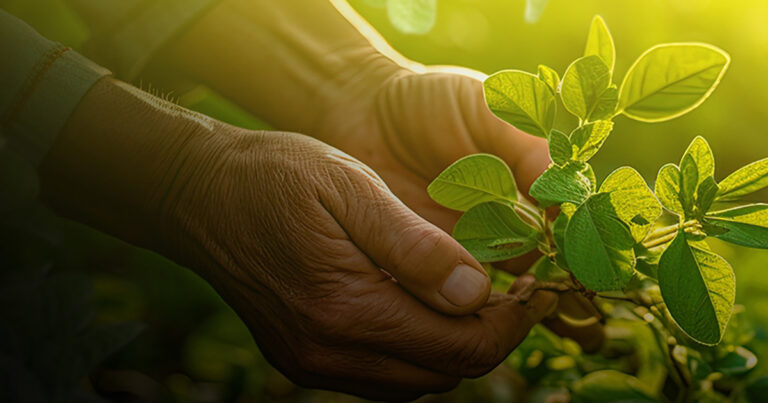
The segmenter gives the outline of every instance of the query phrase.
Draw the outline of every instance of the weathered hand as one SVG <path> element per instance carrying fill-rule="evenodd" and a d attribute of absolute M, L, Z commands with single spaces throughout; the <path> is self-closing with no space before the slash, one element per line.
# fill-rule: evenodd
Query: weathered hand
<path fill-rule="evenodd" d="M 296 134 L 244 131 L 185 110 L 109 78 L 98 82 L 82 101 L 41 167 L 43 198 L 59 212 L 141 246 L 149 247 L 191 268 L 208 280 L 249 326 L 264 355 L 280 370 L 301 385 L 342 391 L 376 399 L 405 399 L 454 387 L 462 377 L 481 375 L 499 364 L 538 321 L 553 311 L 558 296 L 548 291 L 530 292 L 531 276 L 520 277 L 508 294 L 490 294 L 490 281 L 480 265 L 446 233 L 418 216 L 400 202 L 370 169 L 353 158 L 314 139 Z"/>
<path fill-rule="evenodd" d="M 455 72 L 433 67 L 429 73 L 416 73 L 401 69 L 372 78 L 370 83 L 358 84 L 371 88 L 372 97 L 359 97 L 360 92 L 352 92 L 354 98 L 340 102 L 327 113 L 312 132 L 314 136 L 359 158 L 379 173 L 394 193 L 418 214 L 450 233 L 453 226 L 461 213 L 439 206 L 427 196 L 426 187 L 444 168 L 463 156 L 480 152 L 492 153 L 504 159 L 512 169 L 521 192 L 526 195 L 531 184 L 551 162 L 545 140 L 524 133 L 495 117 L 486 106 L 479 73 L 468 71 Z M 588 351 L 593 351 L 600 347 L 604 336 L 599 322 L 579 329 L 556 318 L 550 318 L 545 323 L 558 333 L 574 338 Z M 576 295 L 566 295 L 561 302 L 568 315 L 579 319 L 598 314 L 589 302 Z M 538 252 L 533 252 L 520 258 L 495 264 L 495 266 L 518 275 L 526 271 L 538 256 Z M 387 72 L 385 68 L 376 72 Z"/>
<path fill-rule="evenodd" d="M 374 399 L 403 399 L 453 388 L 463 376 L 479 376 L 498 365 L 538 321 L 552 312 L 557 300 L 556 294 L 537 290 L 526 304 L 515 293 L 534 280 L 529 276 L 519 278 L 508 295 L 489 295 L 489 281 L 481 266 L 446 233 L 416 215 L 395 197 L 371 169 L 338 150 L 297 134 L 244 132 L 233 138 L 216 138 L 200 160 L 188 163 L 194 172 L 179 174 L 185 190 L 174 192 L 174 214 L 178 214 L 180 246 L 176 253 L 205 277 L 245 320 L 266 357 L 299 385 L 343 391 Z M 447 316 L 474 313 L 468 316 Z"/>
<path fill-rule="evenodd" d="M 379 173 L 396 195 L 419 214 L 449 232 L 460 214 L 441 207 L 429 199 L 425 188 L 444 168 L 465 155 L 482 152 L 495 154 L 504 159 L 512 169 L 521 191 L 526 195 L 529 186 L 550 163 L 546 140 L 523 133 L 492 115 L 485 104 L 481 82 L 473 76 L 432 69 L 429 73 L 415 73 L 401 68 L 384 77 L 377 75 L 358 85 L 367 87 L 370 95 L 360 97 L 358 93 L 351 93 L 349 99 L 339 101 L 319 122 L 310 134 L 358 158 Z"/>

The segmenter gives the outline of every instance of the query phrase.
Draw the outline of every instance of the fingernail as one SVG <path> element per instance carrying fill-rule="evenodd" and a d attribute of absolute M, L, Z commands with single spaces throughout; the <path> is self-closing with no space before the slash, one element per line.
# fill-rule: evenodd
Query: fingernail
<path fill-rule="evenodd" d="M 472 267 L 464 264 L 459 264 L 445 281 L 440 291 L 441 295 L 451 303 L 457 306 L 464 306 L 474 302 L 483 294 L 487 292 L 489 280 L 484 274 Z"/>

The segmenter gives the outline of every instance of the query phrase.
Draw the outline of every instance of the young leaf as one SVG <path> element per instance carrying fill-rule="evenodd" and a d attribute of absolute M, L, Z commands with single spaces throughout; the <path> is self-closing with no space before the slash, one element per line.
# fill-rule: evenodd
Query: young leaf
<path fill-rule="evenodd" d="M 674 164 L 669 164 L 662 166 L 658 173 L 654 189 L 654 193 L 663 206 L 670 211 L 679 215 L 683 215 L 684 211 L 680 199 L 680 188 L 681 176 L 680 169 Z"/>
<path fill-rule="evenodd" d="M 664 252 L 659 262 L 658 280 L 663 299 L 671 315 L 683 331 L 702 344 L 711 345 L 717 344 L 721 339 L 733 308 L 735 295 L 735 277 L 732 269 L 726 260 L 709 250 L 705 243 L 688 240 L 686 233 L 681 230 L 675 239 Z"/>
<path fill-rule="evenodd" d="M 504 161 L 490 154 L 475 154 L 461 158 L 447 168 L 428 186 L 427 191 L 431 198 L 441 205 L 455 210 L 466 211 L 478 204 L 489 201 L 500 200 L 511 202 L 517 201 L 517 190 L 513 175 Z"/>
<path fill-rule="evenodd" d="M 387 0 L 387 9 L 389 20 L 396 29 L 405 34 L 427 34 L 434 26 L 436 21 L 437 5 L 437 0 Z"/>
<path fill-rule="evenodd" d="M 605 180 L 601 186 L 599 192 L 609 194 L 611 203 L 614 207 L 618 217 L 628 226 L 636 242 L 642 241 L 646 236 L 662 212 L 662 207 L 639 173 L 631 167 L 622 167 L 611 173 Z"/>
<path fill-rule="evenodd" d="M 611 76 L 609 68 L 598 55 L 589 55 L 578 59 L 569 66 L 563 77 L 560 94 L 564 105 L 569 112 L 585 121 L 589 121 L 603 93 L 610 85 Z"/>
<path fill-rule="evenodd" d="M 591 185 L 588 179 L 581 170 L 584 167 L 576 164 L 569 163 L 562 167 L 555 165 L 549 167 L 531 186 L 529 193 L 533 197 L 544 207 L 559 203 L 569 202 L 579 205 L 590 195 Z"/>
<path fill-rule="evenodd" d="M 696 209 L 702 214 L 708 211 L 714 202 L 718 189 L 718 185 L 713 177 L 710 176 L 700 183 L 696 191 Z"/>
<path fill-rule="evenodd" d="M 586 46 L 584 56 L 595 55 L 599 56 L 608 67 L 611 72 L 613 71 L 615 63 L 615 51 L 614 42 L 605 22 L 601 16 L 595 15 L 593 19 L 590 27 Z"/>
<path fill-rule="evenodd" d="M 587 118 L 587 121 L 594 121 L 611 119 L 615 114 L 618 103 L 618 87 L 614 84 L 612 84 L 600 94 L 592 111 Z"/>
<path fill-rule="evenodd" d="M 522 220 L 513 207 L 506 203 L 492 202 L 487 202 L 475 206 L 460 217 L 453 230 L 453 237 L 474 257 L 481 262 L 491 262 L 504 260 L 516 257 L 535 249 L 537 245 L 537 235 L 536 230 Z"/>
<path fill-rule="evenodd" d="M 658 399 L 654 398 L 643 383 L 636 377 L 611 369 L 606 369 L 593 372 L 574 382 L 571 387 L 573 392 L 574 403 L 596 403 L 611 402 L 634 403 L 647 403 L 658 402 Z"/>
<path fill-rule="evenodd" d="M 707 141 L 702 136 L 696 136 L 684 153 L 683 158 L 684 159 L 686 155 L 690 155 L 696 167 L 698 180 L 696 187 L 710 177 L 714 178 L 715 165 L 713 153 Z M 681 170 L 682 168 L 682 158 L 681 160 Z"/>
<path fill-rule="evenodd" d="M 768 186 L 768 158 L 747 165 L 737 170 L 720 182 L 719 189 L 716 200 L 721 201 L 731 201 L 762 189 Z"/>
<path fill-rule="evenodd" d="M 526 0 L 525 19 L 526 23 L 533 23 L 537 22 L 540 18 L 549 0 Z"/>
<path fill-rule="evenodd" d="M 560 78 L 557 72 L 553 69 L 545 65 L 538 65 L 538 76 L 540 80 L 547 84 L 547 85 L 551 90 L 554 95 L 559 91 Z"/>
<path fill-rule="evenodd" d="M 680 188 L 679 199 L 686 216 L 692 215 L 695 202 L 696 191 L 698 187 L 698 179 L 699 179 L 697 166 L 692 155 L 686 153 L 683 157 L 680 167 Z"/>
<path fill-rule="evenodd" d="M 621 290 L 632 278 L 634 273 L 635 257 L 633 249 L 634 240 L 629 229 L 619 218 L 611 202 L 608 194 L 600 193 L 589 198 L 585 203 L 581 205 L 571 218 L 566 229 L 565 238 L 565 257 L 572 272 L 583 285 L 594 291 L 604 291 Z"/>
<path fill-rule="evenodd" d="M 639 121 L 654 122 L 669 120 L 684 114 L 698 107 L 711 93 L 720 81 L 730 62 L 730 57 L 722 50 L 710 45 L 694 43 L 674 43 L 654 46 L 641 55 L 630 68 L 622 83 L 619 96 L 619 110 L 629 117 Z"/>
<path fill-rule="evenodd" d="M 587 124 L 574 130 L 570 136 L 570 140 L 575 149 L 574 154 L 575 159 L 579 161 L 585 162 L 592 158 L 600 149 L 611 132 L 614 125 L 612 121 L 598 121 L 596 122 Z"/>
<path fill-rule="evenodd" d="M 727 230 L 716 234 L 710 234 L 725 241 L 748 247 L 763 249 L 768 249 L 768 204 L 753 204 L 707 214 L 705 219 L 707 223 L 725 230 Z"/>
<path fill-rule="evenodd" d="M 536 76 L 522 71 L 512 70 L 504 70 L 496 73 L 488 77 L 483 83 L 485 98 L 489 108 L 495 115 L 523 131 L 530 134 L 546 138 L 551 131 L 554 121 L 556 108 L 555 103 L 555 97 L 548 85 Z"/>
<path fill-rule="evenodd" d="M 573 151 L 569 137 L 565 134 L 557 130 L 552 130 L 548 141 L 550 156 L 555 163 L 559 165 L 563 165 L 570 161 L 573 155 Z"/>

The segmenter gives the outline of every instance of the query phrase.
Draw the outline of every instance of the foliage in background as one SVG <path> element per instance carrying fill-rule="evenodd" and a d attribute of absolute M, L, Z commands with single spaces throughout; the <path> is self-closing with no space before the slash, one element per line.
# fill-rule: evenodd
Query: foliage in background
<path fill-rule="evenodd" d="M 620 114 L 643 122 L 660 122 L 678 117 L 700 106 L 718 85 L 731 60 L 726 53 L 708 44 L 680 43 L 657 45 L 643 53 L 628 70 L 619 88 L 612 83 L 616 54 L 611 34 L 600 16 L 593 18 L 584 54 L 567 68 L 562 79 L 554 69 L 540 64 L 537 75 L 518 70 L 503 70 L 484 80 L 485 99 L 491 112 L 524 132 L 547 138 L 553 163 L 531 186 L 529 194 L 539 202 L 537 208 L 519 196 L 509 168 L 499 159 L 483 153 L 464 157 L 446 169 L 427 188 L 431 197 L 443 206 L 465 212 L 454 226 L 453 236 L 482 263 L 516 258 L 537 248 L 543 255 L 531 269 L 541 281 L 538 287 L 561 291 L 576 290 L 592 301 L 599 312 L 601 299 L 630 303 L 639 323 L 648 323 L 668 358 L 666 367 L 673 389 L 650 388 L 633 376 L 614 370 L 595 371 L 569 384 L 575 400 L 655 400 L 698 401 L 703 393 L 724 399 L 738 393 L 736 387 L 715 391 L 709 378 L 714 374 L 724 379 L 751 370 L 758 358 L 740 344 L 718 346 L 723 337 L 735 303 L 735 276 L 729 263 L 710 249 L 703 239 L 714 237 L 742 246 L 768 249 L 768 204 L 752 204 L 728 208 L 724 205 L 768 186 L 768 158 L 749 165 L 716 182 L 714 157 L 707 141 L 697 136 L 682 156 L 680 165 L 666 164 L 659 172 L 654 193 L 634 168 L 618 168 L 599 185 L 589 161 L 600 149 L 613 129 L 613 119 Z M 557 95 L 567 110 L 578 119 L 578 126 L 567 134 L 554 128 Z M 652 231 L 662 214 L 662 204 L 677 223 Z M 546 208 L 557 205 L 560 213 L 549 223 Z"/>
<path fill-rule="evenodd" d="M 718 169 L 726 173 L 765 155 L 768 141 L 764 127 L 765 107 L 768 103 L 768 80 L 758 80 L 768 68 L 764 54 L 768 44 L 768 3 L 762 0 L 738 0 L 734 2 L 585 0 L 577 2 L 553 2 L 537 24 L 510 24 L 526 13 L 524 0 L 440 0 L 440 22 L 428 33 L 417 37 L 396 31 L 384 10 L 367 6 L 363 0 L 349 1 L 397 50 L 422 63 L 462 65 L 489 73 L 510 65 L 534 72 L 542 59 L 561 72 L 582 49 L 581 31 L 596 11 L 608 18 L 623 54 L 638 54 L 653 43 L 672 38 L 716 43 L 729 50 L 735 61 L 716 95 L 684 119 L 678 119 L 648 127 L 632 120 L 621 121 L 621 135 L 612 137 L 591 161 L 597 177 L 602 179 L 616 167 L 627 162 L 648 178 L 666 161 L 675 160 L 691 138 L 679 135 L 704 133 L 717 152 Z M 36 213 L 32 230 L 40 236 L 53 230 L 59 241 L 44 247 L 17 232 L 3 237 L 2 273 L 12 269 L 4 263 L 16 255 L 14 271 L 35 267 L 41 255 L 52 257 L 51 273 L 76 272 L 87 274 L 93 284 L 97 324 L 132 321 L 146 323 L 143 333 L 97 368 L 84 384 L 113 399 L 127 401 L 139 391 L 159 391 L 159 401 L 199 402 L 233 399 L 268 401 L 359 401 L 345 395 L 297 389 L 265 362 L 242 323 L 202 280 L 166 260 L 47 214 Z M 607 323 L 608 341 L 600 355 L 583 355 L 575 344 L 538 327 L 503 367 L 480 379 L 464 381 L 456 391 L 424 401 L 542 402 L 568 398 L 566 383 L 599 369 L 615 369 L 632 374 L 651 387 L 666 377 L 661 349 L 650 332 L 620 305 L 603 302 L 603 309 L 615 309 Z M 766 251 L 732 248 L 728 243 L 712 241 L 712 248 L 733 263 L 737 276 L 737 304 L 723 343 L 744 345 L 761 357 L 768 353 L 768 279 L 765 275 Z M 47 0 L 43 10 L 35 0 L 0 0 L 0 6 L 22 17 L 46 36 L 76 47 L 89 33 L 60 0 Z M 204 87 L 179 97 L 182 105 L 243 127 L 264 129 L 265 125 Z M 768 393 L 768 360 L 760 360 L 755 368 L 738 376 L 750 382 L 737 401 L 762 402 Z M 24 218 L 30 215 L 17 210 L 0 217 L 4 226 L 8 217 Z M 632 60 L 618 58 L 615 69 L 625 72 Z M 569 113 L 556 116 L 557 125 L 570 124 Z M 495 272 L 500 289 L 511 280 Z M 762 191 L 751 196 L 751 200 L 766 200 L 768 192 Z M 714 379 L 714 388 L 728 386 L 731 382 Z M 13 192 L 0 192 L 0 199 Z"/>

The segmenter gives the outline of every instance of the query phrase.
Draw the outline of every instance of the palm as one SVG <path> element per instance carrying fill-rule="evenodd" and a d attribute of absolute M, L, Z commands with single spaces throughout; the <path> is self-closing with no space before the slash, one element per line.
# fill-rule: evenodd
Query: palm
<path fill-rule="evenodd" d="M 326 130 L 321 130 L 321 139 L 361 160 L 372 168 L 383 178 L 394 194 L 418 214 L 447 231 L 452 228 L 460 213 L 439 206 L 428 197 L 426 188 L 430 181 L 448 165 L 465 155 L 480 152 L 494 153 L 504 159 L 512 168 L 523 192 L 550 162 L 544 140 L 521 133 L 492 115 L 485 105 L 480 81 L 467 76 L 445 73 L 406 75 L 387 81 L 369 102 L 361 102 L 359 98 L 325 120 Z"/>

